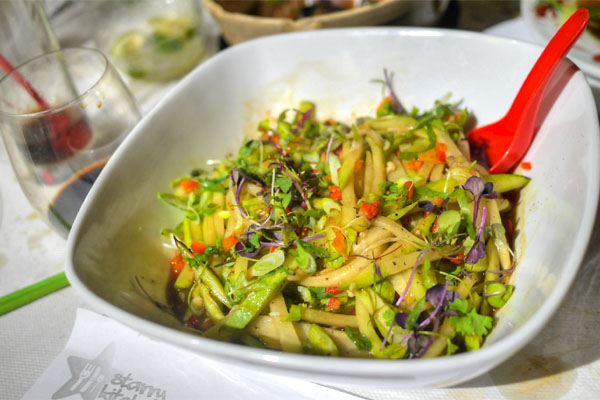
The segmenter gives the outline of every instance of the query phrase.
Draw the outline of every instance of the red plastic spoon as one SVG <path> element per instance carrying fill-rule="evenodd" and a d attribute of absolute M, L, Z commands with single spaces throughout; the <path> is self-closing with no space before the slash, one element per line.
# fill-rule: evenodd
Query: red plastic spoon
<path fill-rule="evenodd" d="M 534 136 L 534 127 L 545 88 L 556 70 L 556 68 L 563 59 L 585 29 L 589 19 L 588 10 L 584 8 L 580 8 L 567 20 L 550 41 L 540 56 L 522 85 L 512 105 L 506 115 L 498 121 L 475 129 L 468 133 L 468 140 L 472 146 L 484 148 L 490 165 L 490 173 L 503 173 L 514 167 L 524 156 L 528 150 Z"/>

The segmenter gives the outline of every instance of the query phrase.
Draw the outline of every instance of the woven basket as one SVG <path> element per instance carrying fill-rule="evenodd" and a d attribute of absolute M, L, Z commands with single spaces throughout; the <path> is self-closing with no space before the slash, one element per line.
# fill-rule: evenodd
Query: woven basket
<path fill-rule="evenodd" d="M 257 37 L 288 32 L 340 27 L 380 25 L 400 17 L 410 12 L 413 8 L 414 2 L 401 0 L 383 0 L 376 4 L 315 16 L 300 18 L 296 20 L 280 18 L 263 17 L 228 11 L 214 0 L 204 0 L 205 6 L 218 24 L 225 39 L 229 44 L 236 44 Z"/>

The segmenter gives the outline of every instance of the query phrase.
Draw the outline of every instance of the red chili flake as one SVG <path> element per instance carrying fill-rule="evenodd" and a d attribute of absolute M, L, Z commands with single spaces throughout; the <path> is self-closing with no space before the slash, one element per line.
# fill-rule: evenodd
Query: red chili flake
<path fill-rule="evenodd" d="M 231 235 L 223 239 L 222 243 L 223 249 L 226 252 L 230 252 L 228 251 L 238 243 L 238 240 L 235 236 Z"/>
<path fill-rule="evenodd" d="M 409 170 L 413 171 L 418 172 L 422 166 L 424 162 L 420 160 L 411 160 L 406 163 L 406 168 Z"/>
<path fill-rule="evenodd" d="M 288 214 L 292 211 L 288 208 L 290 207 L 286 207 L 284 211 L 286 213 L 284 214 Z"/>
<path fill-rule="evenodd" d="M 436 142 L 436 153 L 437 157 L 440 161 L 445 162 L 446 160 L 446 155 L 447 147 L 445 143 L 438 142 L 437 144 Z"/>
<path fill-rule="evenodd" d="M 600 62 L 600 54 L 597 54 L 593 56 L 593 60 L 597 62 Z"/>
<path fill-rule="evenodd" d="M 199 182 L 194 180 L 186 179 L 181 182 L 181 187 L 184 191 L 188 193 L 192 193 L 193 192 L 199 188 Z"/>
<path fill-rule="evenodd" d="M 271 246 L 270 253 L 276 252 L 274 251 L 279 247 L 277 246 L 273 246 L 272 248 Z"/>
<path fill-rule="evenodd" d="M 339 310 L 341 306 L 341 300 L 340 300 L 337 298 L 333 297 L 329 299 L 327 306 L 328 307 L 333 310 Z"/>
<path fill-rule="evenodd" d="M 464 261 L 465 255 L 462 253 L 461 253 L 457 255 L 456 256 L 455 258 L 451 258 L 450 261 L 454 264 L 458 265 L 463 263 Z"/>
<path fill-rule="evenodd" d="M 325 292 L 332 294 L 338 294 L 343 292 L 335 287 L 327 287 L 326 289 L 325 287 Z"/>
<path fill-rule="evenodd" d="M 207 247 L 206 245 L 200 242 L 194 241 L 190 246 L 194 254 L 203 254 L 205 251 Z"/>
<path fill-rule="evenodd" d="M 365 202 L 361 203 L 361 210 L 364 212 L 367 219 L 371 219 L 375 217 L 378 214 L 380 205 L 379 201 L 378 201 L 371 203 Z"/>
<path fill-rule="evenodd" d="M 341 145 L 335 152 L 340 160 L 342 159 L 343 153 L 343 148 Z"/>
<path fill-rule="evenodd" d="M 532 168 L 532 164 L 529 162 L 522 162 L 521 164 L 521 168 L 525 170 L 531 170 Z"/>
<path fill-rule="evenodd" d="M 335 185 L 333 185 L 329 187 L 329 190 L 331 198 L 335 200 L 342 200 L 342 195 L 339 187 Z"/>
<path fill-rule="evenodd" d="M 433 233 L 438 233 L 440 230 L 438 223 L 439 215 L 435 220 L 430 230 L 432 234 Z"/>
<path fill-rule="evenodd" d="M 302 228 L 302 236 L 307 236 L 310 231 L 310 228 L 305 226 L 305 227 Z"/>
<path fill-rule="evenodd" d="M 406 181 L 403 186 L 409 188 L 408 193 L 407 195 L 408 199 L 412 199 L 412 198 L 414 194 L 414 186 L 412 181 Z"/>

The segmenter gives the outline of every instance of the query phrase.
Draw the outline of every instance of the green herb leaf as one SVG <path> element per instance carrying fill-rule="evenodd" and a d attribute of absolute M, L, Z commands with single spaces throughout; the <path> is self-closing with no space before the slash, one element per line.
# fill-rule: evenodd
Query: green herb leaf
<path fill-rule="evenodd" d="M 372 347 L 372 344 L 370 340 L 358 330 L 349 326 L 345 326 L 345 332 L 349 339 L 354 343 L 358 350 L 365 351 L 370 351 Z"/>
<path fill-rule="evenodd" d="M 292 180 L 288 177 L 277 177 L 275 181 L 275 185 L 281 189 L 283 193 L 288 193 L 290 190 L 293 184 Z"/>
<path fill-rule="evenodd" d="M 467 312 L 468 306 L 468 301 L 466 300 L 456 299 L 454 302 L 450 303 L 450 308 L 459 312 L 459 316 L 450 316 L 450 323 L 455 329 L 457 333 L 466 336 L 470 336 L 475 335 L 479 337 L 482 337 L 487 334 L 492 325 L 493 319 L 489 316 L 479 314 L 474 308 Z"/>
<path fill-rule="evenodd" d="M 296 261 L 299 268 L 307 274 L 311 274 L 316 272 L 316 262 L 312 255 L 305 250 L 301 241 L 297 241 L 297 252 Z"/>

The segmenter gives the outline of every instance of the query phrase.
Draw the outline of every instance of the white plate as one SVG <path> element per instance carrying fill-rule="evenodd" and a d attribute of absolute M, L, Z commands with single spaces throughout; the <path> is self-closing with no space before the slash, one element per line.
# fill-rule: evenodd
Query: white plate
<path fill-rule="evenodd" d="M 350 385 L 421 387 L 457 384 L 486 372 L 522 348 L 543 328 L 561 302 L 575 276 L 589 240 L 598 201 L 600 149 L 598 119 L 590 89 L 583 74 L 568 61 L 564 61 L 570 72 L 555 103 L 551 106 L 525 159 L 533 165 L 530 184 L 524 189 L 518 211 L 516 250 L 518 265 L 511 282 L 517 287 L 511 299 L 500 312 L 493 331 L 480 351 L 432 359 L 404 360 L 376 360 L 342 359 L 290 354 L 215 341 L 182 331 L 178 322 L 159 310 L 131 284 L 135 276 L 142 276 L 153 296 L 164 300 L 167 283 L 167 265 L 172 252 L 161 246 L 160 228 L 177 224 L 179 216 L 155 198 L 158 191 L 168 191 L 168 183 L 208 159 L 218 158 L 239 146 L 243 133 L 255 128 L 268 110 L 275 114 L 306 99 L 315 100 L 320 118 L 333 118 L 350 121 L 353 115 L 373 114 L 382 94 L 381 87 L 370 82 L 386 68 L 395 72 L 394 83 L 398 95 L 407 107 L 429 108 L 449 91 L 475 114 L 481 125 L 498 119 L 507 111 L 519 87 L 542 50 L 539 46 L 471 32 L 408 28 L 358 28 L 315 31 L 266 37 L 230 47 L 195 69 L 139 124 L 113 156 L 84 203 L 68 239 L 67 272 L 70 281 L 90 305 L 101 312 L 155 338 L 227 363 L 319 382 Z"/>
<path fill-rule="evenodd" d="M 547 44 L 560 27 L 564 18 L 558 12 L 555 18 L 550 11 L 543 17 L 538 16 L 535 9 L 536 0 L 521 0 L 521 13 L 528 28 L 537 41 L 543 45 Z M 587 29 L 581 36 L 569 53 L 569 58 L 582 70 L 587 74 L 597 79 L 600 79 L 600 62 L 595 61 L 593 57 L 600 54 L 600 40 L 593 36 Z M 568 2 L 573 2 L 573 0 L 565 0 Z"/>

